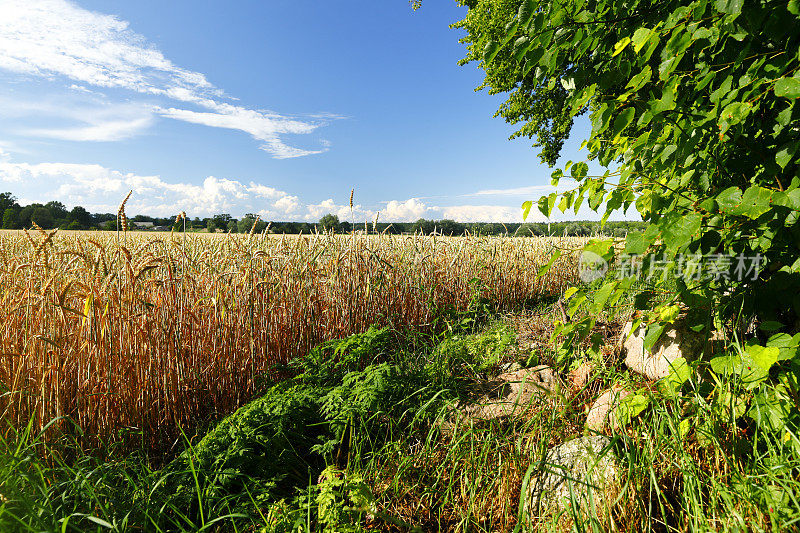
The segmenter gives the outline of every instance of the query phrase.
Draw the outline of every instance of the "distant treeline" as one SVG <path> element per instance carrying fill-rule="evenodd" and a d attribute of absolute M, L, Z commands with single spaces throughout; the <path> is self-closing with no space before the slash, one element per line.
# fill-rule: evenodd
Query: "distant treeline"
<path fill-rule="evenodd" d="M 583 221 L 540 223 L 462 223 L 451 220 L 432 220 L 420 219 L 415 222 L 385 222 L 358 224 L 353 228 L 349 221 L 340 221 L 336 215 L 327 214 L 317 222 L 272 222 L 259 220 L 253 227 L 257 215 L 247 214 L 239 220 L 228 214 L 219 214 L 212 217 L 187 219 L 185 228 L 189 231 L 220 231 L 236 233 L 263 232 L 269 224 L 270 233 L 299 234 L 325 230 L 340 233 L 349 233 L 354 229 L 359 232 L 401 234 L 416 233 L 450 235 L 461 235 L 467 232 L 479 235 L 503 235 L 530 236 L 555 235 L 588 236 L 600 233 L 621 237 L 632 231 L 643 231 L 644 223 L 635 221 L 607 222 L 602 231 L 599 222 Z M 117 215 L 112 213 L 91 213 L 79 205 L 68 211 L 62 202 L 52 201 L 42 205 L 37 203 L 21 206 L 10 192 L 0 193 L 0 208 L 3 229 L 16 229 L 29 228 L 35 223 L 45 229 L 59 228 L 73 230 L 117 230 Z M 183 229 L 183 222 L 176 224 L 176 216 L 166 217 L 153 217 L 138 214 L 129 220 L 129 231 L 166 231 Z"/>

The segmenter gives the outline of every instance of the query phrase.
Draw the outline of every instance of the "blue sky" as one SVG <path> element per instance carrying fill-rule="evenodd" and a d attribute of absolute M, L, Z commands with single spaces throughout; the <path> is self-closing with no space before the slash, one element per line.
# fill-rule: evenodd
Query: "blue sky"
<path fill-rule="evenodd" d="M 528 140 L 507 141 L 514 129 L 492 115 L 503 98 L 474 90 L 483 77 L 475 65 L 457 66 L 465 52 L 458 31 L 447 27 L 465 14 L 454 1 L 429 1 L 415 13 L 404 0 L 319 2 L 300 0 L 222 2 L 87 0 L 0 0 L 0 190 L 10 190 L 23 202 L 60 200 L 69 206 L 81 204 L 93 211 L 113 211 L 130 188 L 135 191 L 128 205 L 128 214 L 172 215 L 184 209 L 190 217 L 226 213 L 259 212 L 265 220 L 316 220 L 329 211 L 349 219 L 348 197 L 355 187 L 356 219 L 396 221 L 446 217 L 464 221 L 521 221 L 521 202 L 549 192 L 550 169 L 540 163 Z M 576 148 L 588 132 L 586 122 L 579 122 L 562 159 L 583 160 Z M 579 218 L 598 218 L 592 212 L 581 212 Z"/>

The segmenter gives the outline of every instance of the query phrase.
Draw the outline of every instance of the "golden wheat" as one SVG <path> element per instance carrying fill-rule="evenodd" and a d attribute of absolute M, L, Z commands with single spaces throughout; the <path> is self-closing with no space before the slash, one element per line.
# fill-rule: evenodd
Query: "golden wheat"
<path fill-rule="evenodd" d="M 548 261 L 555 246 L 577 248 L 578 242 L 568 239 L 407 236 L 377 235 L 353 238 L 321 233 L 309 236 L 269 236 L 266 231 L 255 238 L 251 235 L 208 236 L 189 233 L 181 240 L 165 235 L 132 232 L 124 245 L 107 233 L 47 233 L 39 242 L 22 232 L 0 232 L 0 382 L 5 392 L 0 399 L 0 410 L 5 420 L 20 426 L 32 418 L 39 429 L 56 417 L 69 417 L 82 428 L 81 443 L 88 448 L 117 440 L 136 442 L 154 450 L 174 442 L 181 433 L 230 412 L 252 398 L 259 378 L 281 379 L 281 365 L 323 341 L 366 330 L 372 324 L 430 330 L 439 310 L 465 311 L 476 287 L 498 309 L 510 308 L 545 294 L 559 292 L 576 278 L 576 261 L 566 253 L 543 279 L 536 276 L 537 268 Z M 50 432 L 70 432 L 72 426 L 63 421 L 50 426 Z"/>

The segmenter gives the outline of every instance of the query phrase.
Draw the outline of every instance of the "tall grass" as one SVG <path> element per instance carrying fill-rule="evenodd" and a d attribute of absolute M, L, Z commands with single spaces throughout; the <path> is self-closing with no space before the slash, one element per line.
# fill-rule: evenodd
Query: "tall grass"
<path fill-rule="evenodd" d="M 433 331 L 444 317 L 465 311 L 479 299 L 496 310 L 512 308 L 532 299 L 559 293 L 577 277 L 575 262 L 567 253 L 543 279 L 536 276 L 537 268 L 548 261 L 555 247 L 577 248 L 581 242 L 569 239 L 455 238 L 377 235 L 365 237 L 321 235 L 294 237 L 259 235 L 224 236 L 130 234 L 123 240 L 101 233 L 47 235 L 41 234 L 0 233 L 0 385 L 4 388 L 0 408 L 4 420 L 19 428 L 32 420 L 34 432 L 53 419 L 70 418 L 83 432 L 74 436 L 86 450 L 120 441 L 157 452 L 179 440 L 181 427 L 190 434 L 200 425 L 234 410 L 256 394 L 259 380 L 275 380 L 285 376 L 284 364 L 321 342 L 366 330 L 372 324 Z M 49 427 L 51 433 L 75 434 L 74 424 L 59 422 Z"/>

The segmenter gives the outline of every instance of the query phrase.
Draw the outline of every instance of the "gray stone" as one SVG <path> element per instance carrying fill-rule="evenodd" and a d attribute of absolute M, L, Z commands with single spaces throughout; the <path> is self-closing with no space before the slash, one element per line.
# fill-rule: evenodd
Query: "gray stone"
<path fill-rule="evenodd" d="M 561 380 L 553 370 L 545 365 L 535 367 L 502 374 L 492 381 L 476 385 L 473 391 L 481 397 L 471 404 L 457 404 L 453 409 L 449 418 L 460 421 L 469 420 L 490 420 L 508 416 L 516 416 L 524 414 L 530 407 L 533 400 L 556 396 L 562 387 Z M 443 422 L 443 429 L 448 430 L 452 428 L 454 422 Z"/>
<path fill-rule="evenodd" d="M 524 368 L 519 362 L 511 362 L 503 364 L 500 368 L 502 373 L 515 372 Z"/>
<path fill-rule="evenodd" d="M 591 515 L 598 517 L 608 516 L 607 512 L 615 502 L 620 493 L 621 481 L 621 473 L 616 455 L 608 447 L 610 440 L 604 436 L 597 435 L 578 438 L 564 443 L 548 451 L 544 459 L 532 475 L 527 493 L 526 510 L 531 517 L 539 517 L 573 508 L 573 504 L 577 505 L 578 516 L 585 517 Z"/>
<path fill-rule="evenodd" d="M 628 322 L 622 330 L 620 339 L 621 353 L 628 368 L 651 379 L 660 379 L 668 376 L 674 363 L 678 358 L 683 357 L 689 362 L 701 356 L 705 342 L 705 335 L 693 331 L 678 320 L 673 324 L 668 325 L 650 351 L 644 350 L 644 340 L 647 329 L 647 325 L 641 324 L 629 337 L 632 327 L 632 322 Z"/>
<path fill-rule="evenodd" d="M 592 431 L 600 432 L 604 431 L 606 427 L 610 427 L 614 431 L 619 431 L 621 426 L 617 416 L 616 410 L 622 400 L 631 394 L 631 392 L 615 386 L 600 396 L 594 403 L 588 412 L 585 427 Z"/>

